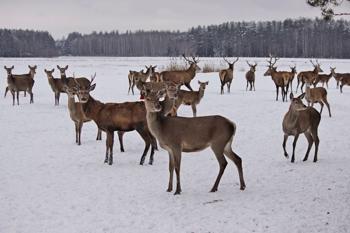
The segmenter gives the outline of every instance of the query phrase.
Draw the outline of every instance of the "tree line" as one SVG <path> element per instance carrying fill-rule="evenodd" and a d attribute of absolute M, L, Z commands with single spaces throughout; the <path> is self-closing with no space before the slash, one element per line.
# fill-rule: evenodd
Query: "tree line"
<path fill-rule="evenodd" d="M 41 32 L 25 30 L 16 30 L 0 29 L 0 56 L 6 57 L 11 56 L 17 57 L 28 56 L 42 56 L 47 57 L 60 55 L 81 56 L 178 56 L 184 53 L 208 57 L 219 56 L 266 57 L 271 53 L 276 56 L 283 57 L 306 57 L 329 58 L 350 58 L 350 21 L 340 20 L 333 20 L 327 21 L 320 19 L 289 19 L 281 21 L 247 22 L 229 22 L 218 25 L 202 26 L 194 27 L 185 32 L 175 31 L 140 31 L 120 33 L 116 31 L 108 32 L 95 32 L 83 35 L 77 32 L 70 33 L 64 40 L 54 41 L 49 32 Z"/>

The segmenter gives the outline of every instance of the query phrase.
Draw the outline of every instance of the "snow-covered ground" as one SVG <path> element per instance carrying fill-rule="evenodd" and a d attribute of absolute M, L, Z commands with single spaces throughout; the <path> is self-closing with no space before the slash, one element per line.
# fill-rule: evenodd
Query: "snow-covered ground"
<path fill-rule="evenodd" d="M 138 134 L 131 132 L 124 135 L 126 153 L 120 153 L 117 139 L 114 146 L 115 162 L 112 167 L 104 164 L 105 142 L 95 141 L 96 127 L 92 122 L 83 125 L 82 146 L 76 146 L 74 127 L 67 110 L 67 97 L 62 94 L 60 107 L 54 106 L 54 98 L 43 69 L 50 69 L 60 65 L 69 65 L 67 75 L 89 76 L 96 72 L 97 87 L 92 94 L 98 100 L 112 102 L 137 101 L 139 96 L 127 95 L 128 84 L 127 75 L 129 69 L 138 70 L 149 64 L 161 66 L 169 62 L 169 58 L 148 58 L 63 57 L 54 59 L 38 58 L 0 58 L 1 76 L 0 89 L 3 94 L 6 84 L 4 65 L 15 66 L 14 73 L 26 73 L 29 65 L 38 65 L 34 89 L 34 104 L 29 104 L 29 98 L 20 94 L 20 106 L 12 106 L 11 94 L 6 98 L 0 97 L 0 233 L 124 232 L 309 232 L 350 232 L 350 146 L 349 142 L 350 88 L 344 86 L 344 93 L 340 94 L 333 79 L 329 82 L 328 97 L 333 116 L 329 118 L 325 107 L 319 129 L 320 145 L 318 163 L 313 163 L 313 149 L 307 162 L 301 161 L 306 151 L 306 138 L 301 134 L 297 147 L 295 165 L 284 158 L 282 147 L 282 119 L 290 104 L 275 100 L 275 88 L 271 78 L 262 76 L 266 69 L 266 59 L 248 59 L 259 63 L 256 75 L 256 92 L 246 92 L 244 75 L 247 70 L 246 59 L 241 58 L 235 68 L 235 75 L 230 94 L 220 95 L 218 73 L 198 73 L 192 83 L 192 87 L 198 88 L 197 80 L 210 81 L 204 97 L 198 108 L 198 115 L 221 114 L 238 124 L 233 148 L 242 158 L 247 189 L 243 192 L 239 190 L 237 169 L 230 160 L 217 193 L 209 193 L 219 168 L 211 149 L 196 153 L 184 154 L 182 161 L 182 194 L 176 196 L 166 192 L 168 177 L 168 156 L 165 150 L 156 151 L 154 166 L 138 164 L 144 145 Z M 296 63 L 298 71 L 312 69 L 308 59 L 281 59 L 278 63 L 281 70 L 289 70 L 289 65 Z M 330 65 L 337 67 L 337 72 L 349 72 L 350 60 L 321 60 L 322 67 L 328 74 Z M 181 106 L 179 116 L 193 116 L 190 107 Z M 209 62 L 219 64 L 221 59 L 202 58 L 199 65 Z M 287 149 L 291 154 L 292 138 L 289 138 Z M 56 68 L 54 77 L 60 76 Z"/>

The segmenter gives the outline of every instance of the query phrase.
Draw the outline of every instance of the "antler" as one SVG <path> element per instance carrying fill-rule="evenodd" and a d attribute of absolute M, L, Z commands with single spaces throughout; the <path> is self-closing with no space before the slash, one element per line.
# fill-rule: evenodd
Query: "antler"
<path fill-rule="evenodd" d="M 270 60 L 266 61 L 269 63 L 269 67 L 273 67 L 280 58 L 274 57 L 270 54 L 269 53 Z M 271 61 L 274 59 L 274 62 Z"/>
<path fill-rule="evenodd" d="M 90 84 L 91 84 L 94 80 L 96 76 L 96 71 L 92 77 L 91 75 Z"/>
<path fill-rule="evenodd" d="M 223 56 L 224 61 L 225 61 L 229 64 L 231 63 L 224 57 Z"/>
<path fill-rule="evenodd" d="M 235 58 L 237 59 L 232 63 L 234 65 L 239 59 L 239 57 Z"/>
<path fill-rule="evenodd" d="M 197 59 L 196 60 L 195 56 L 192 56 L 192 58 L 194 63 L 198 63 L 199 61 L 199 55 Z"/>
<path fill-rule="evenodd" d="M 249 66 L 251 67 L 252 65 L 247 61 L 246 61 Z"/>
<path fill-rule="evenodd" d="M 310 61 L 314 67 L 316 66 L 311 59 Z"/>
<path fill-rule="evenodd" d="M 185 54 L 182 54 L 182 55 L 185 60 L 185 61 L 189 62 L 193 62 L 187 58 L 186 58 Z"/>

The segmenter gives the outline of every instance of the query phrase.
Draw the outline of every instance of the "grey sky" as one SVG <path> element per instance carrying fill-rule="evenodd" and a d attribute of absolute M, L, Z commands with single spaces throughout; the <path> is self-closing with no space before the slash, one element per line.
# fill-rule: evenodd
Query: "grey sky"
<path fill-rule="evenodd" d="M 48 0 L 33 0 L 29 1 L 21 0 L 0 0 L 0 28 L 18 28 L 25 29 L 46 30 L 50 32 L 55 39 L 65 36 L 70 32 L 77 31 L 84 33 L 89 33 L 94 30 L 101 31 L 119 30 L 121 32 L 128 30 L 133 30 L 142 29 L 147 30 L 152 29 L 167 30 L 186 30 L 193 26 L 204 25 L 217 24 L 229 21 L 272 20 L 279 20 L 287 18 L 309 17 L 313 18 L 320 15 L 319 9 L 312 8 L 307 5 L 305 0 L 174 0 L 170 1 L 164 0 L 149 0 L 145 1 L 139 0 L 102 0 L 98 1 L 90 0 L 58 0 L 54 1 Z M 350 9 L 350 4 L 345 2 L 340 10 Z"/>

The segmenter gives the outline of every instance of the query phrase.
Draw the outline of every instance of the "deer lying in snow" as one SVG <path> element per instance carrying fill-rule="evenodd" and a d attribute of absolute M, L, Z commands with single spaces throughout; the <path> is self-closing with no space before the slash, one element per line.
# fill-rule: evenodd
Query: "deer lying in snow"
<path fill-rule="evenodd" d="M 180 175 L 180 169 L 182 152 L 194 152 L 203 150 L 210 146 L 216 157 L 220 166 L 219 173 L 213 186 L 211 192 L 217 191 L 220 180 L 227 165 L 225 156 L 234 162 L 238 170 L 240 182 L 240 189 L 244 190 L 246 186 L 243 177 L 242 160 L 231 148 L 236 129 L 236 125 L 231 121 L 221 116 L 208 116 L 191 118 L 177 117 L 166 117 L 161 114 L 162 108 L 159 99 L 163 97 L 163 93 L 157 92 L 146 91 L 145 100 L 145 104 L 147 112 L 147 123 L 151 132 L 157 139 L 161 147 L 168 151 L 169 155 L 169 182 L 167 191 L 171 192 L 173 188 L 173 173 L 175 168 L 177 182 L 175 194 L 181 194 Z"/>
<path fill-rule="evenodd" d="M 46 70 L 46 69 L 44 70 L 47 76 L 49 84 L 51 88 L 54 93 L 55 101 L 55 105 L 59 105 L 60 93 L 64 93 L 66 92 L 65 89 L 64 84 L 62 80 L 63 79 L 58 78 L 54 78 L 52 74 L 54 71 L 54 69 L 50 70 Z"/>
<path fill-rule="evenodd" d="M 23 74 L 13 74 L 11 75 L 15 78 L 29 78 L 34 79 L 34 75 L 36 74 L 37 65 L 33 66 L 28 65 L 29 71 L 29 73 Z M 8 90 L 9 92 L 9 87 L 7 86 L 5 90 L 4 98 L 5 97 L 6 97 Z M 26 89 L 24 92 L 24 98 L 26 95 Z M 12 67 L 14 67 L 13 65 Z"/>
<path fill-rule="evenodd" d="M 176 101 L 175 102 L 176 109 L 178 109 L 179 108 L 181 104 L 186 105 L 190 105 L 192 108 L 193 113 L 193 117 L 196 117 L 197 113 L 197 111 L 196 107 L 200 102 L 204 95 L 205 89 L 209 82 L 202 82 L 198 81 L 199 86 L 199 90 L 197 91 L 191 91 L 179 90 L 178 93 L 178 97 Z"/>
<path fill-rule="evenodd" d="M 94 99 L 89 93 L 94 90 L 96 84 L 84 86 L 77 82 L 76 83 L 76 89 L 79 102 L 82 103 L 82 108 L 86 117 L 93 120 L 97 124 L 98 128 L 106 132 L 107 136 L 106 143 L 106 151 L 105 162 L 112 166 L 113 162 L 113 155 L 114 133 L 116 131 L 126 132 L 136 130 L 145 142 L 145 148 L 140 161 L 141 166 L 144 162 L 145 158 L 150 146 L 152 146 L 149 164 L 153 163 L 154 150 L 157 149 L 157 141 L 149 131 L 146 121 L 146 111 L 144 102 L 107 103 L 102 103 Z"/>
<path fill-rule="evenodd" d="M 229 66 L 227 69 L 221 70 L 220 69 L 219 76 L 221 84 L 221 94 L 224 94 L 224 86 L 227 85 L 227 92 L 230 93 L 230 91 L 231 83 L 233 79 L 234 65 L 239 59 L 239 57 L 237 57 L 235 61 L 231 63 L 224 57 L 223 59 L 226 61 Z"/>
<path fill-rule="evenodd" d="M 6 70 L 7 74 L 7 79 L 8 89 L 11 93 L 13 98 L 13 105 L 15 105 L 15 94 L 16 92 L 17 104 L 18 106 L 19 104 L 19 92 L 22 91 L 27 91 L 30 95 L 30 103 L 34 103 L 32 90 L 34 83 L 35 82 L 33 78 L 26 78 L 19 76 L 12 75 L 12 69 L 15 67 L 13 66 L 9 68 L 8 69 L 5 65 L 4 68 Z M 36 65 L 33 69 L 34 75 L 35 73 Z"/>
<path fill-rule="evenodd" d="M 305 94 L 306 92 L 305 98 L 308 103 L 308 107 L 309 106 L 311 102 L 311 107 L 313 107 L 314 103 L 319 103 L 321 106 L 320 114 L 322 114 L 322 112 L 324 104 L 326 104 L 327 107 L 329 112 L 329 117 L 331 117 L 331 113 L 330 106 L 327 99 L 327 91 L 325 88 L 321 87 L 310 88 L 310 84 L 308 82 L 306 85 L 306 89 Z"/>
<path fill-rule="evenodd" d="M 316 110 L 312 107 L 307 107 L 303 104 L 302 99 L 305 95 L 305 92 L 296 98 L 295 99 L 292 93 L 290 95 L 291 103 L 288 111 L 285 115 L 282 123 L 284 135 L 283 145 L 284 153 L 285 157 L 288 158 L 288 154 L 286 150 L 286 143 L 289 136 L 294 136 L 293 147 L 293 151 L 291 161 L 293 164 L 295 160 L 295 150 L 296 144 L 300 134 L 303 132 L 308 141 L 308 146 L 307 151 L 303 160 L 306 161 L 313 143 L 315 143 L 315 149 L 314 162 L 318 161 L 317 160 L 317 156 L 319 143 L 318 131 L 318 127 L 321 119 L 321 114 Z"/>

